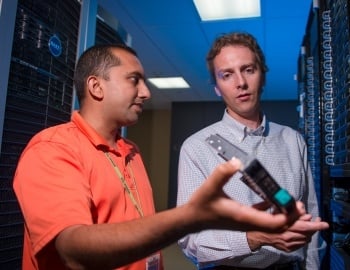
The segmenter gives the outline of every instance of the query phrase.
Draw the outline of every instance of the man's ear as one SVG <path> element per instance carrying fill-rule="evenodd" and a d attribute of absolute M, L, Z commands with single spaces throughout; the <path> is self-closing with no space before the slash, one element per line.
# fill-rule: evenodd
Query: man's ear
<path fill-rule="evenodd" d="M 215 94 L 216 92 L 217 96 L 221 97 L 221 93 L 220 89 L 216 86 L 214 86 Z"/>
<path fill-rule="evenodd" d="M 87 80 L 88 93 L 95 99 L 99 100 L 103 99 L 104 94 L 103 91 L 102 87 L 101 87 L 99 78 L 95 76 L 89 76 Z"/>

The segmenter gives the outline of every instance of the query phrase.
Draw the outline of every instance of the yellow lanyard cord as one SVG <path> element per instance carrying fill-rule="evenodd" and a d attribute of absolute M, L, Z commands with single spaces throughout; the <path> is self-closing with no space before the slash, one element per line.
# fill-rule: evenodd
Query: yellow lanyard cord
<path fill-rule="evenodd" d="M 136 209 L 142 218 L 144 215 L 141 206 L 137 202 L 126 181 L 117 165 L 115 163 L 110 156 L 108 152 L 104 152 L 107 158 L 110 162 L 115 171 L 119 178 L 125 190 L 129 196 Z M 135 184 L 136 186 L 136 183 Z"/>

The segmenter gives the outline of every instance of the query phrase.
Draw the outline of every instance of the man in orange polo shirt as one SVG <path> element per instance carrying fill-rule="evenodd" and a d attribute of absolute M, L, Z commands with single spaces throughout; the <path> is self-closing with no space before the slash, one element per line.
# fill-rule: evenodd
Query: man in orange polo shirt
<path fill-rule="evenodd" d="M 304 213 L 301 203 L 295 214 L 288 217 L 282 214 L 272 215 L 248 206 L 241 205 L 227 197 L 222 190 L 223 186 L 240 165 L 239 161 L 235 160 L 219 165 L 187 203 L 182 206 L 155 214 L 150 183 L 137 146 L 129 140 L 121 137 L 119 132 L 122 126 L 128 126 L 136 123 L 142 111 L 144 102 L 150 98 L 150 92 L 145 83 L 144 72 L 135 52 L 131 48 L 120 45 L 94 46 L 83 54 L 78 62 L 74 79 L 81 110 L 74 112 L 70 122 L 43 130 L 33 137 L 21 155 L 14 179 L 14 188 L 25 219 L 25 233 L 23 259 L 23 269 L 109 269 L 150 270 L 163 269 L 160 250 L 169 244 L 190 233 L 209 228 L 243 230 L 258 230 L 268 231 L 285 229 Z"/>

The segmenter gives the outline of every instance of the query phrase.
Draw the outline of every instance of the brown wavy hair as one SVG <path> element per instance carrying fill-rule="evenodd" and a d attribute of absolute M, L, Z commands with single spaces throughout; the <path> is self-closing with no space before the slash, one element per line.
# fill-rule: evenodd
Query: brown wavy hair
<path fill-rule="evenodd" d="M 243 46 L 248 48 L 254 53 L 257 63 L 261 70 L 263 75 L 263 85 L 265 82 L 266 73 L 268 70 L 266 63 L 264 54 L 256 40 L 251 34 L 243 32 L 233 32 L 231 33 L 223 34 L 216 38 L 213 43 L 206 57 L 207 65 L 211 78 L 212 82 L 216 84 L 215 72 L 213 62 L 214 58 L 219 54 L 222 48 L 229 46 Z"/>

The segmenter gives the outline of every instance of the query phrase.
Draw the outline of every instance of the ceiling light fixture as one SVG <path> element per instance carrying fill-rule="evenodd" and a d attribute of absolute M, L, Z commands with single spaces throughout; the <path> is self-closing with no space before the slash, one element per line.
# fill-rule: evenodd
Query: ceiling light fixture
<path fill-rule="evenodd" d="M 152 83 L 155 86 L 160 89 L 168 89 L 175 88 L 173 89 L 186 88 L 190 88 L 190 87 L 186 81 L 181 77 L 166 77 L 162 78 L 149 78 L 148 81 Z"/>
<path fill-rule="evenodd" d="M 216 1 L 210 0 L 193 0 L 193 1 L 200 16 L 202 21 L 206 21 L 228 19 L 246 18 L 257 17 L 261 16 L 260 4 L 260 0 L 214 0 Z"/>

